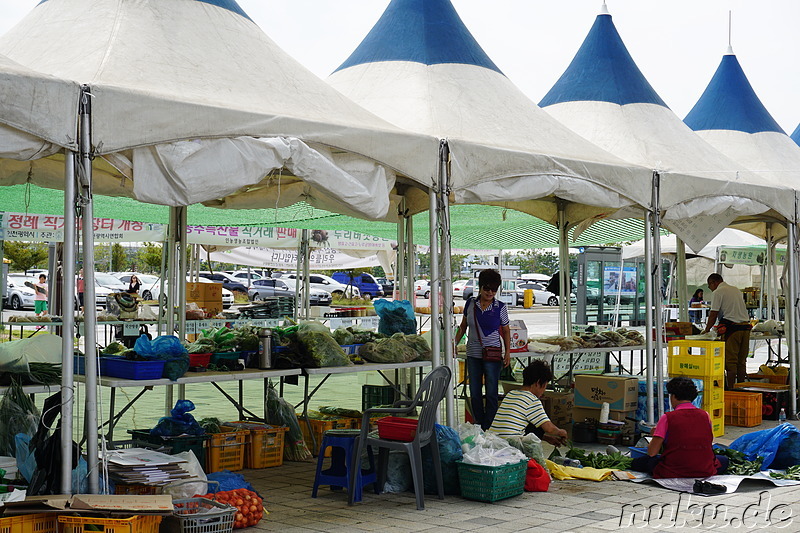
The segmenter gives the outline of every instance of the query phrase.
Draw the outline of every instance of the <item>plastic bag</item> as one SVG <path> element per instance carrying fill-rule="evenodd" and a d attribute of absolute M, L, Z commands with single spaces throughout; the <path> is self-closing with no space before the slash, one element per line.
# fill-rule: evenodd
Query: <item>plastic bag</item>
<path fill-rule="evenodd" d="M 397 333 L 388 338 L 379 339 L 374 342 L 366 343 L 359 348 L 358 355 L 362 358 L 368 361 L 378 363 L 404 363 L 416 360 L 419 354 L 403 340 L 404 335 L 401 333 Z"/>
<path fill-rule="evenodd" d="M 332 335 L 339 345 L 348 345 L 355 344 L 355 337 L 351 331 L 344 327 L 339 327 L 334 331 Z"/>
<path fill-rule="evenodd" d="M 524 490 L 530 492 L 544 492 L 548 491 L 551 480 L 550 475 L 543 466 L 534 459 L 530 459 L 528 463 L 525 480 Z"/>
<path fill-rule="evenodd" d="M 540 465 L 544 467 L 546 457 L 545 457 L 541 441 L 535 434 L 531 433 L 523 436 L 515 436 L 505 437 L 509 444 L 521 451 L 530 459 L 534 459 Z"/>
<path fill-rule="evenodd" d="M 395 450 L 391 450 L 389 454 L 387 466 L 387 476 L 385 484 L 383 488 L 383 492 L 394 493 L 404 492 L 413 490 L 413 481 L 411 473 L 410 459 L 408 454 L 404 451 Z"/>
<path fill-rule="evenodd" d="M 183 480 L 164 486 L 162 492 L 173 496 L 173 499 L 185 499 L 190 498 L 195 494 L 203 494 L 208 492 L 208 488 L 207 477 L 201 465 L 192 450 L 187 451 L 175 454 L 172 456 L 185 460 L 181 467 L 190 474 L 190 480 L 197 480 L 196 482 L 188 482 L 189 480 Z"/>
<path fill-rule="evenodd" d="M 58 335 L 40 334 L 32 337 L 0 343 L 0 372 L 10 372 L 27 374 L 29 370 L 28 364 L 32 362 L 61 363 L 62 338 Z"/>
<path fill-rule="evenodd" d="M 480 427 L 462 423 L 459 427 L 459 434 L 462 443 L 463 463 L 491 466 L 500 466 L 506 464 L 514 464 L 528 460 L 524 453 L 513 447 L 503 438 L 491 432 L 483 432 Z"/>
<path fill-rule="evenodd" d="M 201 435 L 206 433 L 203 429 L 189 412 L 195 409 L 194 403 L 189 400 L 183 399 L 177 401 L 174 408 L 170 411 L 171 417 L 162 417 L 154 428 L 150 430 L 150 435 L 167 436 L 176 436 L 184 434 L 193 435 Z"/>
<path fill-rule="evenodd" d="M 162 376 L 174 381 L 181 377 L 188 371 L 189 365 L 188 350 L 175 335 L 166 335 L 157 337 L 151 341 L 146 335 L 140 335 L 135 344 L 134 349 L 138 356 L 149 359 L 161 359 L 166 361 Z"/>
<path fill-rule="evenodd" d="M 147 321 L 157 321 L 158 317 L 154 313 L 149 305 L 139 305 L 138 312 L 138 320 Z"/>
<path fill-rule="evenodd" d="M 393 300 L 379 299 L 374 301 L 374 308 L 380 319 L 378 328 L 378 332 L 387 335 L 392 335 L 398 332 L 409 334 L 416 334 L 416 319 L 413 307 L 409 300 Z"/>
<path fill-rule="evenodd" d="M 7 456 L 15 456 L 16 436 L 21 433 L 32 437 L 37 431 L 40 420 L 40 414 L 37 408 L 28 395 L 26 395 L 20 385 L 16 381 L 7 389 L 0 402 L 0 450 L 0 455 Z"/>
<path fill-rule="evenodd" d="M 782 443 L 788 438 L 796 439 L 797 435 L 800 431 L 794 426 L 788 423 L 783 423 L 773 428 L 754 432 L 743 435 L 730 444 L 730 448 L 744 453 L 747 459 L 752 461 L 759 456 L 763 457 L 761 470 L 766 470 L 769 468 L 783 468 L 783 466 L 773 466 Z M 785 461 L 789 458 L 785 455 L 780 461 Z"/>
<path fill-rule="evenodd" d="M 298 325 L 297 335 L 298 339 L 305 347 L 312 356 L 318 367 L 349 366 L 353 364 L 342 348 L 336 341 L 331 334 L 327 326 L 317 322 L 304 322 Z"/>
<path fill-rule="evenodd" d="M 436 438 L 440 456 L 444 493 L 448 495 L 460 495 L 460 488 L 457 461 L 461 460 L 463 456 L 460 439 L 456 430 L 451 427 L 435 424 Z M 438 494 L 435 474 L 433 468 L 433 458 L 429 446 L 422 449 L 424 488 L 426 494 Z"/>
<path fill-rule="evenodd" d="M 285 433 L 284 444 L 284 459 L 288 461 L 312 461 L 312 455 L 305 442 L 294 409 L 285 399 L 281 398 L 270 380 L 267 387 L 265 406 L 265 411 L 267 414 L 267 423 L 274 426 L 286 426 L 290 429 Z"/>
<path fill-rule="evenodd" d="M 416 352 L 417 356 L 416 360 L 431 360 L 431 348 L 429 343 L 423 336 L 415 334 L 411 334 L 403 336 L 403 341 Z"/>
<path fill-rule="evenodd" d="M 220 484 L 209 483 L 209 493 L 214 493 L 240 489 L 247 489 L 256 492 L 253 486 L 248 482 L 247 482 L 242 474 L 235 473 L 228 470 L 224 470 L 208 474 L 207 478 L 208 482 L 215 481 Z"/>

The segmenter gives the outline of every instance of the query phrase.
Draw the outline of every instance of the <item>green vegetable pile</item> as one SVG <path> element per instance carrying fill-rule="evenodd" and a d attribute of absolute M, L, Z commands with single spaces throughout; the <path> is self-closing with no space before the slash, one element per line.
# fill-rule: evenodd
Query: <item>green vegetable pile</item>
<path fill-rule="evenodd" d="M 785 473 L 775 472 L 770 472 L 770 477 L 777 479 L 800 480 L 800 465 L 794 465 L 786 468 Z"/>
<path fill-rule="evenodd" d="M 199 421 L 199 425 L 204 429 L 206 433 L 219 433 L 223 432 L 222 428 L 222 424 L 221 420 L 215 417 L 208 418 L 204 418 Z"/>
<path fill-rule="evenodd" d="M 570 448 L 565 454 L 566 458 L 578 459 L 584 467 L 589 467 L 601 469 L 628 470 L 631 466 L 632 462 L 632 458 L 623 455 L 619 452 L 614 452 L 610 454 L 591 452 L 587 453 L 584 449 L 574 447 L 570 442 Z"/>
<path fill-rule="evenodd" d="M 716 455 L 722 455 L 729 458 L 729 465 L 726 474 L 731 475 L 750 475 L 758 473 L 761 469 L 763 458 L 759 456 L 753 461 L 748 461 L 744 453 L 739 451 L 728 448 L 721 448 L 713 450 Z"/>
<path fill-rule="evenodd" d="M 319 406 L 319 412 L 323 415 L 333 416 L 335 417 L 356 418 L 361 419 L 363 413 L 358 410 L 343 408 L 328 406 Z M 309 411 L 309 418 L 311 416 Z"/>

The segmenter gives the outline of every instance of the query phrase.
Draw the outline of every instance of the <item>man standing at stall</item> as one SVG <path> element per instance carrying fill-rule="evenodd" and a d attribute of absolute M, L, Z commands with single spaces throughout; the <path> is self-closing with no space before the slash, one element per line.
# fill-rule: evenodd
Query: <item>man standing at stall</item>
<path fill-rule="evenodd" d="M 704 333 L 709 332 L 719 318 L 719 325 L 718 332 L 725 342 L 725 364 L 727 387 L 732 388 L 737 381 L 741 382 L 746 380 L 746 359 L 748 355 L 751 325 L 742 293 L 739 289 L 724 282 L 723 278 L 720 274 L 714 273 L 707 277 L 707 284 L 713 293 L 707 322 Z"/>

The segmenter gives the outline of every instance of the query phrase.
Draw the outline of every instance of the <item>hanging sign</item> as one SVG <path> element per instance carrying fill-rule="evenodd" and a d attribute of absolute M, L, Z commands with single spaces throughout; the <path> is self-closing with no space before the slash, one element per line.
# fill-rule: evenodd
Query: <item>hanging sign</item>
<path fill-rule="evenodd" d="M 718 249 L 718 259 L 720 263 L 732 265 L 734 264 L 755 266 L 756 265 L 763 265 L 767 263 L 768 253 L 766 246 L 737 247 L 727 246 L 720 246 Z M 776 264 L 781 265 L 786 263 L 786 249 L 777 249 L 775 254 L 776 256 Z"/>
<path fill-rule="evenodd" d="M 64 242 L 64 217 L 60 216 L 1 212 L 0 236 L 3 240 L 14 241 Z M 140 242 L 163 241 L 165 237 L 165 225 L 106 218 L 93 218 L 94 242 Z M 82 229 L 82 220 L 78 219 L 75 225 Z"/>

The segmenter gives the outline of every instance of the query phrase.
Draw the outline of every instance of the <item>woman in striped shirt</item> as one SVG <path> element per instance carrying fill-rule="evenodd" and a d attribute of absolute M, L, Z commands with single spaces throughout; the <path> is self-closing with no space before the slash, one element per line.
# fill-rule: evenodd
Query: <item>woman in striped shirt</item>
<path fill-rule="evenodd" d="M 491 431 L 504 437 L 521 436 L 532 431 L 543 440 L 555 445 L 560 445 L 566 442 L 567 432 L 554 425 L 549 419 L 543 408 L 540 398 L 544 393 L 548 382 L 552 380 L 553 375 L 549 365 L 544 360 L 534 360 L 523 370 L 523 388 L 507 393 L 495 416 Z"/>
<path fill-rule="evenodd" d="M 456 346 L 468 329 L 466 362 L 470 385 L 471 406 L 474 422 L 485 430 L 490 427 L 498 407 L 498 392 L 500 370 L 510 364 L 510 336 L 508 312 L 505 304 L 495 299 L 495 295 L 500 287 L 502 279 L 497 270 L 487 269 L 481 272 L 478 279 L 479 295 L 477 299 L 473 297 L 466 302 L 462 321 L 455 336 Z M 502 347 L 504 354 L 503 361 L 488 361 L 483 359 L 483 347 Z M 482 384 L 485 380 L 486 400 L 484 407 Z M 480 333 L 476 328 L 476 324 L 480 327 Z"/>

